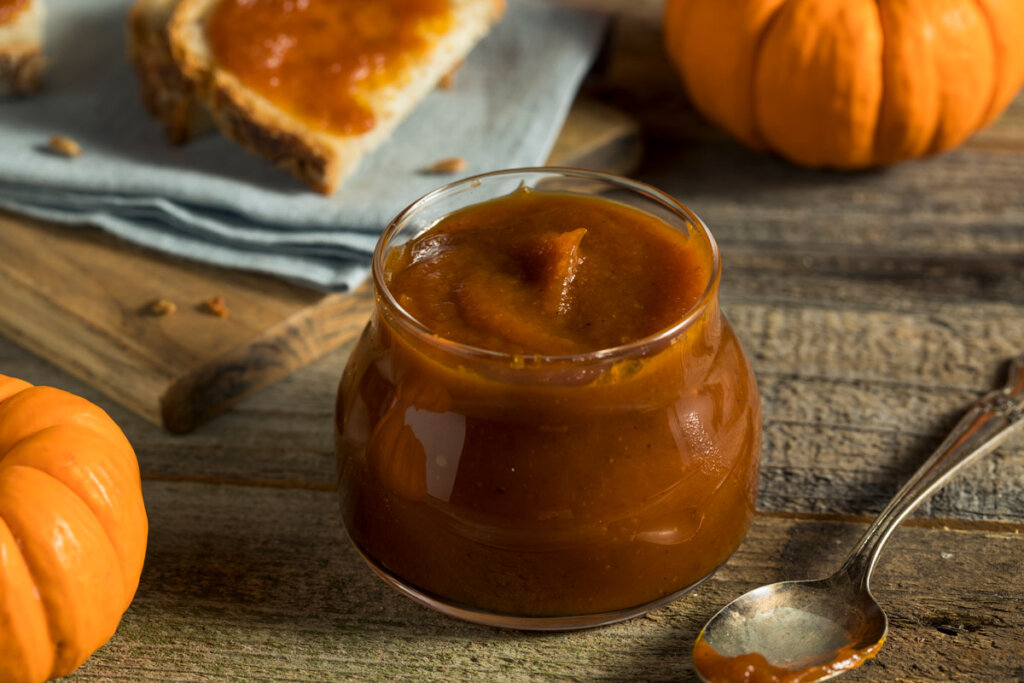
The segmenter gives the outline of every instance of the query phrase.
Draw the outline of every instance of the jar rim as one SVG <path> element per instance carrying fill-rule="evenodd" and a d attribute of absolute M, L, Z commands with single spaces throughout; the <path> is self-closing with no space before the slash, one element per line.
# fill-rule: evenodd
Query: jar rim
<path fill-rule="evenodd" d="M 721 262 L 719 249 L 716 240 L 702 220 L 684 204 L 672 196 L 645 183 L 607 172 L 551 166 L 547 167 L 526 167 L 498 170 L 466 177 L 444 185 L 420 197 L 396 215 L 388 225 L 378 240 L 373 253 L 371 274 L 377 302 L 383 299 L 404 326 L 419 338 L 449 353 L 486 360 L 520 363 L 528 359 L 532 363 L 579 363 L 607 360 L 642 352 L 680 335 L 695 322 L 714 299 L 720 282 Z M 575 354 L 519 354 L 478 347 L 442 337 L 433 331 L 401 306 L 386 283 L 384 265 L 387 248 L 392 239 L 419 210 L 437 200 L 467 186 L 475 187 L 488 180 L 536 174 L 605 182 L 645 196 L 656 201 L 679 216 L 706 240 L 711 258 L 711 268 L 707 286 L 698 299 L 675 323 L 652 334 L 615 346 Z"/>

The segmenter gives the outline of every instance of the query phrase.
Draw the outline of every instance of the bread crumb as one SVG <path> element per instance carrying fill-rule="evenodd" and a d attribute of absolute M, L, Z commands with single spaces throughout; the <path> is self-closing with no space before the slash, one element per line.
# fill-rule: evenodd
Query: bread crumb
<path fill-rule="evenodd" d="M 152 315 L 159 316 L 164 316 L 173 315 L 177 310 L 176 304 L 171 300 L 164 298 L 159 298 L 150 303 L 149 310 Z"/>
<path fill-rule="evenodd" d="M 465 159 L 460 157 L 452 157 L 439 160 L 426 169 L 427 173 L 445 174 L 454 173 L 465 170 L 468 165 Z"/>
<path fill-rule="evenodd" d="M 53 135 L 49 141 L 49 149 L 56 154 L 65 157 L 77 157 L 81 155 L 82 150 L 79 144 L 73 139 L 69 137 L 60 135 Z"/>
<path fill-rule="evenodd" d="M 223 296 L 215 296 L 204 302 L 205 309 L 209 312 L 221 318 L 226 318 L 230 315 L 230 311 L 227 306 Z"/>
<path fill-rule="evenodd" d="M 439 87 L 444 90 L 449 90 L 454 87 L 456 74 L 463 64 L 461 59 L 455 66 L 442 76 L 438 83 Z"/>

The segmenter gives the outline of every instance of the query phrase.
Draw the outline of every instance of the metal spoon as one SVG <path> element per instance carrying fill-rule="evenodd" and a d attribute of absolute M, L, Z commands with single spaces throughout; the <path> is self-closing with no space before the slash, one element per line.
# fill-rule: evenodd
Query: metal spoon
<path fill-rule="evenodd" d="M 815 681 L 830 678 L 857 666 L 877 652 L 887 634 L 887 618 L 868 589 L 872 571 L 882 549 L 892 532 L 916 506 L 947 482 L 958 470 L 994 449 L 1024 422 L 1024 353 L 1011 362 L 1007 384 L 977 400 L 944 441 L 895 496 L 870 527 L 836 573 L 825 579 L 775 583 L 747 592 L 720 610 L 703 628 L 695 646 L 695 668 L 703 681 L 729 680 L 729 674 L 714 673 L 714 662 L 751 665 L 754 659 L 762 663 L 757 668 L 762 675 L 774 671 L 777 680 Z M 764 659 L 739 658 L 748 653 L 759 653 Z M 770 675 L 762 679 L 754 678 L 750 669 L 746 680 L 773 680 Z"/>

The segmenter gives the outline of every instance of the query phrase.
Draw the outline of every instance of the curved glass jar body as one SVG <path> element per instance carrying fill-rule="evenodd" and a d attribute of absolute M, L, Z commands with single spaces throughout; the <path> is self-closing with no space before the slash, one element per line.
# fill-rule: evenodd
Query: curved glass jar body
<path fill-rule="evenodd" d="M 711 574 L 737 548 L 752 520 L 757 486 L 761 424 L 755 381 L 739 343 L 718 307 L 718 247 L 697 218 L 676 201 L 649 187 L 603 174 L 555 169 L 528 169 L 490 174 L 444 187 L 405 210 L 384 234 L 374 259 L 375 312 L 347 364 L 339 390 L 336 416 L 341 502 L 349 537 L 373 568 L 401 591 L 445 613 L 486 624 L 519 628 L 556 629 L 592 626 L 631 617 L 671 601 Z M 417 235 L 454 209 L 512 192 L 521 182 L 540 189 L 604 196 L 654 214 L 699 241 L 713 265 L 704 296 L 678 324 L 651 337 L 616 348 L 575 356 L 517 356 L 467 347 L 433 335 L 398 307 L 383 278 L 383 257 L 390 247 Z"/>

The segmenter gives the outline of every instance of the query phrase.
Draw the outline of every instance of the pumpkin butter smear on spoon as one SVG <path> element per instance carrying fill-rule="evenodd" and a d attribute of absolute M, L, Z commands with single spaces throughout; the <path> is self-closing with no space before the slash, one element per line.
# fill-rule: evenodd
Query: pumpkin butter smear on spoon
<path fill-rule="evenodd" d="M 694 667 L 702 680 L 711 682 L 744 681 L 751 683 L 806 683 L 828 679 L 855 668 L 876 655 L 886 639 L 887 617 L 870 593 L 869 578 L 881 551 L 894 529 L 922 502 L 968 464 L 993 450 L 1015 430 L 1024 425 L 1024 353 L 1011 362 L 1006 385 L 981 397 L 971 408 L 935 452 L 906 483 L 868 529 L 838 571 L 826 579 L 783 582 L 760 587 L 737 598 L 711 618 L 698 637 L 693 652 Z"/>

